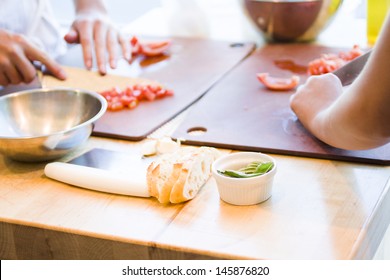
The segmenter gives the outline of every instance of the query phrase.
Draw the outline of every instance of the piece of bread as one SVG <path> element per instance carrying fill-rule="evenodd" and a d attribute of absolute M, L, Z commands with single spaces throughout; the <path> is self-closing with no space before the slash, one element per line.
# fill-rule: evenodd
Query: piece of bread
<path fill-rule="evenodd" d="M 149 166 L 147 172 L 147 182 L 149 190 L 150 195 L 157 198 L 161 203 L 168 203 L 170 197 L 171 187 L 174 183 L 180 171 L 181 167 L 181 160 L 185 154 L 191 153 L 191 150 L 187 148 L 177 152 L 164 154 L 158 157 L 158 159 L 152 162 Z"/>
<path fill-rule="evenodd" d="M 181 168 L 180 173 L 175 183 L 172 187 L 170 195 L 170 203 L 178 203 L 192 199 L 206 182 L 209 178 L 211 174 L 211 166 L 213 162 L 218 156 L 217 150 L 205 147 L 202 147 L 192 153 L 190 158 L 186 159 L 185 160 Z"/>
<path fill-rule="evenodd" d="M 194 198 L 203 185 L 207 182 L 211 174 L 211 166 L 213 162 L 220 154 L 216 149 L 208 147 L 193 148 L 187 147 L 175 152 L 160 156 L 156 161 L 152 162 L 148 168 L 147 175 L 147 181 L 150 195 L 157 198 L 162 203 L 180 203 Z"/>

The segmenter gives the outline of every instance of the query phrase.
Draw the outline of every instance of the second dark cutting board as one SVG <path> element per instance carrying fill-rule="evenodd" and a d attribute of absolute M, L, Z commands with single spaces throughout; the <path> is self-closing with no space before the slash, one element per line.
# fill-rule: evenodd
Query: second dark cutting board
<path fill-rule="evenodd" d="M 207 95 L 192 107 L 185 119 L 171 137 L 186 139 L 186 143 L 196 145 L 208 145 L 223 148 L 310 157 L 389 165 L 390 161 L 390 144 L 376 149 L 361 151 L 349 151 L 333 148 L 316 139 L 303 127 L 289 107 L 289 98 L 293 92 L 277 92 L 268 90 L 256 80 L 256 72 L 267 72 L 278 77 L 289 77 L 293 74 L 300 74 L 302 84 L 307 78 L 305 68 L 308 62 L 325 53 L 337 53 L 343 50 L 315 45 L 300 44 L 266 45 L 258 50 L 245 60 L 209 91 Z"/>

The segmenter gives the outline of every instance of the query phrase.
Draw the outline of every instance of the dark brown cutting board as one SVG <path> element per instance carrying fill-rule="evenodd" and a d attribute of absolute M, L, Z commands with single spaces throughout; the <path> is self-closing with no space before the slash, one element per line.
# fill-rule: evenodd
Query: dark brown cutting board
<path fill-rule="evenodd" d="M 173 38 L 169 54 L 147 59 L 140 57 L 136 58 L 132 64 L 123 64 L 115 71 L 111 73 L 123 76 L 144 78 L 157 81 L 169 88 L 174 90 L 174 96 L 151 102 L 142 102 L 136 109 L 113 112 L 108 111 L 96 124 L 93 134 L 100 136 L 133 140 L 141 140 L 196 101 L 217 81 L 255 49 L 255 43 L 241 43 L 189 38 Z M 80 47 L 75 47 L 59 60 L 63 65 L 83 67 Z M 107 85 L 108 89 L 116 85 Z"/>
<path fill-rule="evenodd" d="M 272 75 L 288 77 L 294 73 L 300 75 L 302 84 L 306 79 L 305 68 L 308 62 L 324 53 L 337 53 L 342 50 L 317 45 L 295 44 L 276 44 L 266 46 L 256 51 L 218 83 L 198 102 L 191 108 L 186 118 L 172 135 L 175 138 L 184 138 L 188 144 L 201 145 L 208 145 L 223 148 L 300 156 L 389 165 L 390 161 L 390 144 L 376 149 L 361 151 L 349 151 L 333 148 L 316 139 L 303 127 L 289 107 L 289 99 L 292 92 L 280 92 L 270 91 L 257 81 L 255 74 L 259 72 L 268 72 Z M 192 131 L 199 133 L 187 133 Z"/>

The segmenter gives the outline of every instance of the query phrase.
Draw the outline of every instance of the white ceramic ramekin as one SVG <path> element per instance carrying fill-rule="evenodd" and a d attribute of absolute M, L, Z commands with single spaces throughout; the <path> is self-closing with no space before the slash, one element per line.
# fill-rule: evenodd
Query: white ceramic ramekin
<path fill-rule="evenodd" d="M 277 169 L 276 163 L 274 159 L 266 154 L 255 152 L 237 152 L 220 157 L 212 164 L 212 172 L 217 184 L 220 197 L 225 202 L 236 205 L 252 205 L 260 203 L 270 198 L 272 191 L 273 180 Z M 250 178 L 235 178 L 226 176 L 218 173 L 218 170 L 224 170 L 228 169 L 237 170 L 254 161 L 258 161 L 267 162 L 271 161 L 274 163 L 274 167 L 267 173 L 262 175 Z"/>

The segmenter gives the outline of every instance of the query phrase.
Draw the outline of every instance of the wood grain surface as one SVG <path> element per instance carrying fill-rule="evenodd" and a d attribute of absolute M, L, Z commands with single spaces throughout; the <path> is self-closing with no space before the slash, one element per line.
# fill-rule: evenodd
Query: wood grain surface
<path fill-rule="evenodd" d="M 375 149 L 362 151 L 349 151 L 331 147 L 313 137 L 301 124 L 289 107 L 289 99 L 293 91 L 272 91 L 265 88 L 256 78 L 256 73 L 267 72 L 272 76 L 289 78 L 293 75 L 299 75 L 302 84 L 307 79 L 306 68 L 309 62 L 325 53 L 337 54 L 348 49 L 335 48 L 316 45 L 300 44 L 272 44 L 260 48 L 219 82 L 205 97 L 194 105 L 186 118 L 174 133 L 173 137 L 186 139 L 188 144 L 201 145 L 209 145 L 229 149 L 257 151 L 308 157 L 342 160 L 386 165 L 390 165 L 390 144 Z M 200 129 L 201 134 L 188 133 Z"/>
<path fill-rule="evenodd" d="M 162 205 L 154 198 L 141 198 L 103 193 L 75 187 L 46 178 L 43 172 L 44 164 L 26 164 L 15 162 L 0 156 L 0 258 L 5 259 L 161 259 L 183 258 L 206 259 L 212 258 L 223 259 L 368 259 L 373 257 L 390 221 L 389 168 L 377 166 L 271 154 L 278 163 L 278 172 L 275 177 L 271 199 L 263 203 L 251 206 L 232 206 L 220 200 L 215 180 L 211 178 L 194 199 L 186 203 Z M 86 145 L 61 160 L 66 161 L 90 149 L 98 147 L 128 153 L 139 153 L 144 141 L 134 142 L 96 137 L 92 137 Z M 229 149 L 220 151 L 228 154 Z"/>

